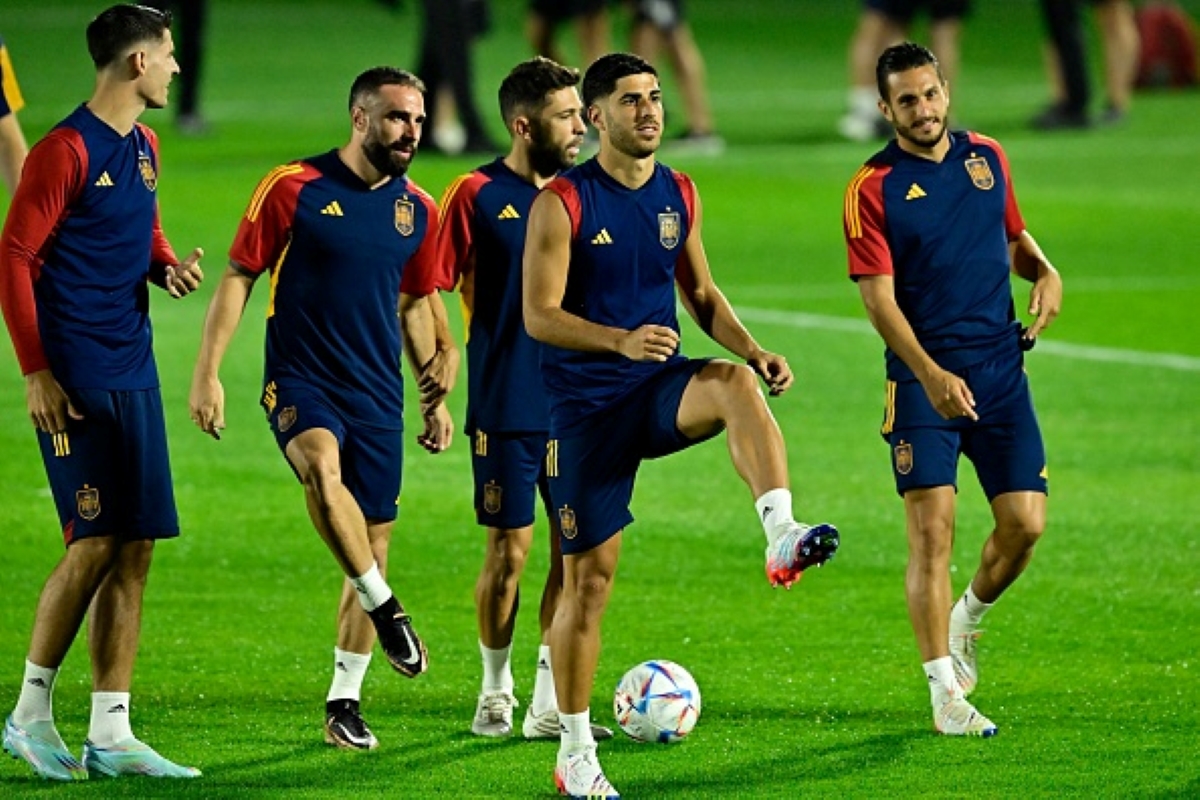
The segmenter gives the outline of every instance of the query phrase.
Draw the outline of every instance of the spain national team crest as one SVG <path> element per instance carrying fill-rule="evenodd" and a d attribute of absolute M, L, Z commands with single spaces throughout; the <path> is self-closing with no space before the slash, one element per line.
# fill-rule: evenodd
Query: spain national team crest
<path fill-rule="evenodd" d="M 502 487 L 495 483 L 495 481 L 489 481 L 484 488 L 484 494 L 483 503 L 485 512 L 492 514 L 496 514 L 500 512 L 502 505 Z"/>
<path fill-rule="evenodd" d="M 287 432 L 293 425 L 297 418 L 297 410 L 295 406 L 291 406 L 283 409 L 279 412 L 277 419 L 277 430 L 281 433 Z"/>
<path fill-rule="evenodd" d="M 406 198 L 397 200 L 395 204 L 395 226 L 399 233 L 406 237 L 412 235 L 415 229 L 415 207 L 413 202 Z"/>
<path fill-rule="evenodd" d="M 101 508 L 98 489 L 92 488 L 85 484 L 84 488 L 76 492 L 77 508 L 78 516 L 83 519 L 89 521 L 96 519 L 101 512 Z"/>
<path fill-rule="evenodd" d="M 670 250 L 675 248 L 679 244 L 681 229 L 680 220 L 680 216 L 678 212 L 667 212 L 658 214 L 659 223 L 660 241 L 664 248 Z"/>
<path fill-rule="evenodd" d="M 154 168 L 148 155 L 143 154 L 139 155 L 138 164 L 139 171 L 144 183 L 148 190 L 155 191 L 157 182 L 157 176 Z"/>
<path fill-rule="evenodd" d="M 965 161 L 965 166 L 975 186 L 982 190 L 990 190 L 995 184 L 995 179 L 987 160 L 983 157 L 972 157 Z"/>
<path fill-rule="evenodd" d="M 898 474 L 905 475 L 909 474 L 913 467 L 913 455 L 912 444 L 902 442 L 894 448 L 895 460 L 895 468 Z"/>
<path fill-rule="evenodd" d="M 560 530 L 563 536 L 568 539 L 574 539 L 578 534 L 577 524 L 575 512 L 566 505 L 559 509 Z"/>

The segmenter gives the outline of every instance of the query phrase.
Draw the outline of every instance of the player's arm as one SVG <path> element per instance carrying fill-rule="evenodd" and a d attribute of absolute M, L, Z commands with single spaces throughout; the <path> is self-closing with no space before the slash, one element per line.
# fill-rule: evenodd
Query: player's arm
<path fill-rule="evenodd" d="M 230 342 L 239 324 L 252 291 L 257 274 L 247 272 L 231 264 L 219 283 L 206 313 L 199 352 L 194 369 L 189 398 L 190 417 L 203 432 L 218 440 L 225 426 L 224 413 L 224 390 L 219 378 L 219 369 Z"/>
<path fill-rule="evenodd" d="M 0 240 L 0 304 L 26 384 L 27 409 L 33 426 L 51 435 L 65 430 L 68 419 L 82 419 L 52 373 L 41 342 L 33 285 L 42 267 L 41 253 L 81 190 L 86 170 L 86 152 L 79 141 L 67 133 L 50 135 L 35 147 L 26 160 L 23 170 L 25 179 L 17 185 Z"/>
<path fill-rule="evenodd" d="M 618 353 L 637 361 L 665 361 L 678 347 L 678 334 L 664 325 L 644 325 L 633 331 L 593 323 L 562 308 L 570 262 L 571 221 L 562 200 L 554 192 L 542 191 L 535 200 L 531 209 L 523 261 L 523 313 L 527 332 L 537 341 L 563 348 L 583 351 Z"/>
<path fill-rule="evenodd" d="M 921 346 L 910 324 L 895 300 L 894 279 L 891 275 L 864 275 L 858 277 L 858 286 L 869 320 L 889 347 L 913 372 L 921 383 L 932 405 L 943 418 L 950 419 L 964 416 L 977 420 L 973 395 L 964 380 L 940 367 Z"/>
<path fill-rule="evenodd" d="M 766 351 L 760 346 L 741 322 L 728 300 L 713 280 L 702 240 L 702 208 L 698 193 L 695 197 L 692 226 L 684 246 L 684 252 L 677 265 L 676 277 L 680 298 L 691 317 L 708 336 L 747 363 L 767 383 L 770 395 L 780 395 L 792 385 L 794 377 L 785 357 Z"/>
<path fill-rule="evenodd" d="M 1034 340 L 1060 314 L 1063 290 L 1061 278 L 1058 272 L 1049 261 L 1034 238 L 1024 229 L 1017 238 L 1010 243 L 1010 262 L 1013 273 L 1032 283 L 1028 313 L 1036 317 L 1024 334 L 1027 339 Z"/>
<path fill-rule="evenodd" d="M 447 311 L 440 292 L 435 291 L 427 297 L 434 331 L 434 354 L 419 370 L 413 369 L 418 378 L 418 387 L 421 395 L 422 405 L 430 405 L 442 401 L 452 390 L 455 384 L 460 363 L 460 355 L 450 330 Z"/>
<path fill-rule="evenodd" d="M 10 196 L 15 193 L 21 172 L 28 150 L 27 144 L 15 113 L 9 113 L 0 118 L 0 178 L 7 188 Z"/>
<path fill-rule="evenodd" d="M 168 292 L 172 298 L 178 299 L 189 294 L 198 288 L 204 277 L 199 263 L 204 251 L 200 248 L 196 248 L 182 261 L 177 257 L 163 230 L 158 206 L 156 201 L 152 232 L 150 264 L 147 277 L 150 282 Z M 158 140 L 156 134 L 149 128 L 141 126 L 157 159 L 158 155 Z"/>
<path fill-rule="evenodd" d="M 430 295 L 420 296 L 401 292 L 399 304 L 399 314 L 406 357 L 414 374 L 421 375 L 424 368 L 434 358 L 438 345 L 435 315 L 430 298 L 437 294 L 436 290 Z M 425 425 L 424 430 L 417 438 L 418 443 L 430 453 L 441 453 L 450 446 L 454 424 L 442 398 L 428 402 L 422 397 L 421 412 Z"/>

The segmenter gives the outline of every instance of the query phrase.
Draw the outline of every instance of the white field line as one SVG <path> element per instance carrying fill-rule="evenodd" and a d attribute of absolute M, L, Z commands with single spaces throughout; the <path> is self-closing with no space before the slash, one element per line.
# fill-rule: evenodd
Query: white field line
<path fill-rule="evenodd" d="M 1037 345 L 1036 353 L 1056 356 L 1078 360 L 1161 368 L 1187 372 L 1200 372 L 1200 357 L 1169 353 L 1159 353 L 1058 342 L 1050 339 L 1041 339 Z M 788 327 L 827 330 L 877 335 L 867 320 L 842 317 L 739 306 L 736 310 L 742 321 L 777 325 Z"/>

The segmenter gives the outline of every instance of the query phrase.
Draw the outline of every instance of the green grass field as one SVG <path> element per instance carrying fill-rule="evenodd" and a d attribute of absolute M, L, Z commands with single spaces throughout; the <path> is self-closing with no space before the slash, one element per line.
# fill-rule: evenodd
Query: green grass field
<path fill-rule="evenodd" d="M 937 737 L 903 601 L 905 534 L 881 439 L 882 345 L 868 327 L 846 269 L 840 222 L 843 187 L 872 148 L 842 143 L 832 132 L 844 98 L 844 48 L 858 3 L 827 0 L 691 0 L 693 23 L 708 60 L 713 104 L 729 150 L 719 159 L 662 158 L 694 176 L 705 200 L 707 249 L 719 281 L 763 344 L 789 356 L 799 385 L 771 404 L 785 433 L 801 517 L 836 521 L 844 536 L 838 560 L 788 593 L 767 588 L 754 509 L 718 441 L 643 468 L 606 630 L 592 712 L 611 725 L 611 688 L 629 665 L 656 656 L 687 665 L 704 691 L 704 714 L 693 736 L 674 748 L 617 740 L 601 747 L 606 771 L 626 797 L 1194 797 L 1200 794 L 1200 523 L 1200 337 L 1194 319 L 1200 300 L 1199 95 L 1141 94 L 1125 126 L 1057 136 L 1034 134 L 1024 124 L 1047 100 L 1034 2 L 980 2 L 964 36 L 964 74 L 953 92 L 959 120 L 1005 143 L 1026 221 L 1065 277 L 1064 313 L 1028 361 L 1051 461 L 1050 525 L 1032 567 L 988 617 L 977 703 L 1002 729 L 988 742 Z M 165 226 L 178 251 L 206 247 L 209 282 L 199 295 L 176 303 L 158 294 L 153 314 L 184 536 L 157 549 L 134 689 L 134 731 L 168 755 L 205 770 L 200 782 L 96 781 L 65 790 L 76 797 L 551 797 L 555 744 L 479 740 L 468 733 L 480 676 L 472 596 L 483 536 L 473 523 L 466 439 L 436 459 L 410 447 L 391 579 L 431 650 L 431 672 L 413 683 L 393 675 L 378 656 L 364 688 L 364 710 L 383 747 L 371 754 L 337 752 L 321 743 L 320 720 L 330 672 L 339 572 L 308 523 L 298 490 L 257 409 L 265 290 L 260 288 L 224 367 L 229 426 L 220 444 L 203 437 L 188 420 L 186 398 L 204 310 L 240 216 L 259 177 L 276 164 L 342 144 L 348 131 L 343 99 L 354 74 L 378 63 L 415 63 L 415 0 L 397 15 L 368 0 L 216 1 L 213 5 L 204 104 L 215 132 L 202 140 L 179 137 L 162 111 L 144 117 L 162 133 L 161 203 Z M 14 703 L 38 590 L 62 550 L 11 347 L 0 345 L 0 599 L 0 713 Z M 21 120 L 33 141 L 92 90 L 82 28 L 105 3 L 6 1 L 0 19 L 28 104 Z M 493 0 L 496 28 L 477 48 L 480 105 L 494 118 L 494 86 L 526 50 L 521 34 L 522 0 Z M 82 642 L 63 665 L 54 704 L 61 733 L 75 747 L 86 736 L 90 683 Z M 954 589 L 969 580 L 991 519 L 968 464 L 963 468 Z M 535 608 L 546 558 L 541 547 L 530 566 L 513 655 L 520 700 L 529 701 L 536 650 Z M 435 195 L 478 160 L 419 157 L 412 176 Z M 0 762 L 0 797 L 38 797 L 50 791 L 21 764 Z M 715 355 L 716 346 L 687 330 L 686 352 Z M 461 420 L 465 375 L 451 402 Z"/>

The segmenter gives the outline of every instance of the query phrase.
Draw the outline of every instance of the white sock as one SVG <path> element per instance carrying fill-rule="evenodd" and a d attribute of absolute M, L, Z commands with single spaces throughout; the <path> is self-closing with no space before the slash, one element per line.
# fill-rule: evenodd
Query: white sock
<path fill-rule="evenodd" d="M 360 654 L 342 650 L 335 647 L 335 664 L 333 677 L 327 697 L 327 701 L 346 699 L 358 701 L 360 697 L 362 684 L 371 659 L 371 654 Z"/>
<path fill-rule="evenodd" d="M 134 737 L 130 725 L 130 692 L 92 692 L 92 710 L 88 738 L 93 744 L 102 747 L 108 747 Z"/>
<path fill-rule="evenodd" d="M 25 725 L 33 722 L 53 720 L 52 703 L 52 693 L 58 670 L 39 666 L 26 660 L 23 681 L 17 704 L 12 713 L 13 722 L 18 725 Z"/>
<path fill-rule="evenodd" d="M 784 487 L 768 491 L 756 500 L 755 505 L 769 544 L 773 544 L 784 531 L 785 524 L 794 522 L 792 510 L 792 492 Z"/>
<path fill-rule="evenodd" d="M 847 99 L 850 112 L 856 116 L 873 118 L 878 112 L 878 92 L 875 87 L 865 86 L 857 86 L 849 89 Z"/>
<path fill-rule="evenodd" d="M 502 691 L 512 694 L 514 685 L 510 662 L 511 645 L 500 649 L 490 649 L 480 642 L 479 646 L 483 665 L 483 676 L 482 691 L 486 693 Z"/>
<path fill-rule="evenodd" d="M 951 656 L 946 656 L 923 663 L 923 667 L 931 694 L 931 701 L 935 707 L 940 706 L 952 699 L 962 696 L 962 691 L 958 684 L 954 674 Z"/>
<path fill-rule="evenodd" d="M 373 564 L 369 570 L 361 576 L 349 579 L 357 592 L 358 598 L 364 609 L 369 612 L 374 610 L 385 603 L 393 594 L 391 590 L 379 572 L 377 564 Z"/>
<path fill-rule="evenodd" d="M 984 615 L 994 604 L 984 603 L 978 599 L 974 593 L 973 588 L 969 585 L 963 595 L 953 606 L 950 619 L 951 630 L 968 631 L 976 629 Z"/>
<path fill-rule="evenodd" d="M 557 710 L 557 705 L 549 645 L 543 644 L 539 646 L 537 667 L 535 679 L 533 696 L 530 708 L 533 715 L 541 715 L 553 710 Z"/>
<path fill-rule="evenodd" d="M 574 714 L 560 714 L 559 718 L 562 731 L 560 743 L 560 755 L 564 756 L 577 754 L 596 745 L 592 735 L 590 720 L 590 708 L 582 712 Z"/>

